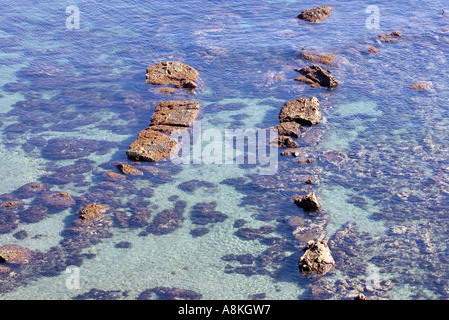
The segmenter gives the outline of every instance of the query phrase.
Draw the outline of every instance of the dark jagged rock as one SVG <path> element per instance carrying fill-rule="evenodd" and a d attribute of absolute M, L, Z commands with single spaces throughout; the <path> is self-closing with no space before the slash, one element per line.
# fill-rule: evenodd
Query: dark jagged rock
<path fill-rule="evenodd" d="M 321 276 L 329 272 L 333 269 L 335 262 L 331 254 L 328 246 L 326 241 L 320 241 L 316 242 L 312 240 L 308 242 L 308 246 L 303 250 L 305 251 L 303 255 L 300 259 L 298 263 L 299 270 L 301 273 L 306 275 L 311 273 L 315 273 Z"/>
<path fill-rule="evenodd" d="M 332 89 L 339 85 L 339 83 L 331 73 L 330 71 L 320 66 L 314 65 L 310 66 L 304 67 L 300 69 L 294 69 L 299 72 L 304 76 L 300 76 L 294 79 L 297 81 L 304 82 L 308 84 L 312 87 L 319 87 L 317 86 L 326 87 Z"/>
<path fill-rule="evenodd" d="M 310 98 L 302 98 L 295 100 L 290 101 L 285 104 L 281 110 L 279 114 L 279 119 L 281 123 L 288 122 L 295 122 L 301 124 L 310 126 L 319 123 L 321 119 L 320 104 L 319 100 L 315 97 Z"/>
<path fill-rule="evenodd" d="M 330 14 L 332 10 L 332 7 L 328 6 L 320 6 L 318 7 L 317 7 L 305 10 L 298 15 L 298 19 L 304 20 L 315 23 L 320 22 L 327 18 Z"/>
<path fill-rule="evenodd" d="M 197 87 L 196 81 L 198 77 L 198 72 L 194 68 L 187 65 L 181 62 L 175 61 L 164 61 L 147 68 L 146 81 L 147 84 L 164 85 L 172 85 L 176 87 L 181 88 L 193 89 Z"/>
<path fill-rule="evenodd" d="M 300 207 L 304 209 L 305 211 L 309 211 L 311 212 L 316 211 L 320 208 L 319 207 L 318 201 L 314 192 L 312 192 L 308 194 L 303 196 L 299 196 L 294 199 L 295 204 Z"/>
<path fill-rule="evenodd" d="M 285 121 L 274 127 L 272 128 L 277 130 L 279 136 L 290 136 L 296 138 L 300 138 L 301 136 L 301 125 L 298 123 L 294 121 Z"/>
<path fill-rule="evenodd" d="M 298 143 L 295 141 L 289 136 L 278 136 L 278 137 L 272 140 L 271 143 L 274 147 L 275 146 L 283 148 L 295 148 L 299 147 Z"/>

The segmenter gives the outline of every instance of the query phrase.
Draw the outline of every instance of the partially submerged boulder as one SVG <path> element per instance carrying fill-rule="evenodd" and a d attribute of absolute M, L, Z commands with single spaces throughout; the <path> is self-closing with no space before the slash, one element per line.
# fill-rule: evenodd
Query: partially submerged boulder
<path fill-rule="evenodd" d="M 300 138 L 301 134 L 301 125 L 298 123 L 294 121 L 285 121 L 274 127 L 272 128 L 277 130 L 279 136 L 290 136 L 296 138 Z"/>
<path fill-rule="evenodd" d="M 0 247 L 0 263 L 22 264 L 26 264 L 31 260 L 32 256 L 32 251 L 22 246 L 14 244 L 6 244 Z"/>
<path fill-rule="evenodd" d="M 198 72 L 192 67 L 185 64 L 181 62 L 175 61 L 164 61 L 147 68 L 146 81 L 147 84 L 164 85 L 172 85 L 176 87 L 181 88 L 193 89 L 197 87 L 196 81 L 198 77 Z"/>
<path fill-rule="evenodd" d="M 279 114 L 279 119 L 281 123 L 288 122 L 295 122 L 304 125 L 313 125 L 319 123 L 321 118 L 320 105 L 320 101 L 315 97 L 310 98 L 302 98 L 294 100 L 287 102 L 281 110 Z"/>
<path fill-rule="evenodd" d="M 306 52 L 302 54 L 302 58 L 306 59 L 306 60 L 323 64 L 331 66 L 335 66 L 335 63 L 333 62 L 336 56 L 333 54 L 322 55 Z"/>
<path fill-rule="evenodd" d="M 322 67 L 315 65 L 304 67 L 300 69 L 296 69 L 294 70 L 300 72 L 303 76 L 296 77 L 295 80 L 309 84 L 312 87 L 316 87 L 320 86 L 322 87 L 333 88 L 339 85 L 339 83 L 331 73 L 330 71 Z"/>
<path fill-rule="evenodd" d="M 177 146 L 178 144 L 176 139 L 171 138 L 167 135 L 158 131 L 154 130 L 150 127 L 141 131 L 138 135 L 137 139 L 131 144 L 127 153 L 128 158 L 135 160 L 139 160 L 152 162 L 156 162 L 169 157 L 177 150 Z"/>
<path fill-rule="evenodd" d="M 89 204 L 84 207 L 83 208 L 80 213 L 80 218 L 84 220 L 90 220 L 97 219 L 105 214 L 108 208 L 108 206 L 107 205 L 97 204 Z"/>
<path fill-rule="evenodd" d="M 398 40 L 401 36 L 401 33 L 397 31 L 393 31 L 392 33 L 388 34 L 380 34 L 378 35 L 378 39 L 385 42 L 394 42 Z"/>
<path fill-rule="evenodd" d="M 329 16 L 332 10 L 332 7 L 328 6 L 320 6 L 318 7 L 317 7 L 305 10 L 298 15 L 299 19 L 315 23 L 321 22 Z"/>
<path fill-rule="evenodd" d="M 132 166 L 128 164 L 118 164 L 117 167 L 123 174 L 132 175 L 143 175 L 143 172 Z"/>
<path fill-rule="evenodd" d="M 306 195 L 300 196 L 299 196 L 294 199 L 295 204 L 299 207 L 303 208 L 306 211 L 315 211 L 319 209 L 319 206 L 318 201 L 314 192 L 312 192 Z"/>
<path fill-rule="evenodd" d="M 321 276 L 332 270 L 335 264 L 335 262 L 332 256 L 329 248 L 325 240 L 320 241 L 308 240 L 308 246 L 303 250 L 305 251 L 303 255 L 300 259 L 298 263 L 298 267 L 300 272 L 305 275 L 315 273 Z"/>

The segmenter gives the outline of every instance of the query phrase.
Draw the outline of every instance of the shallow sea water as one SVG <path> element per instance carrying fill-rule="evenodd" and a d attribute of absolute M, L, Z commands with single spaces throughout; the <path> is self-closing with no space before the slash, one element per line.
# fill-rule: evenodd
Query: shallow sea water
<path fill-rule="evenodd" d="M 270 299 L 352 299 L 358 291 L 373 299 L 448 299 L 449 268 L 447 204 L 449 199 L 448 133 L 449 83 L 446 71 L 449 66 L 449 13 L 443 14 L 444 1 L 421 2 L 379 1 L 328 2 L 334 9 L 330 17 L 321 24 L 308 24 L 296 18 L 302 10 L 323 4 L 312 1 L 211 1 L 195 0 L 184 3 L 166 0 L 145 2 L 118 0 L 107 2 L 80 2 L 80 30 L 66 30 L 66 7 L 72 3 L 21 1 L 20 5 L 1 1 L 0 46 L 0 129 L 1 137 L 0 152 L 1 202 L 9 200 L 21 186 L 35 181 L 46 183 L 52 191 L 65 191 L 77 199 L 77 205 L 50 214 L 36 224 L 17 220 L 15 229 L 0 234 L 0 244 L 15 243 L 51 256 L 54 248 L 67 250 L 49 263 L 49 271 L 38 265 L 22 269 L 21 277 L 1 283 L 0 299 L 66 299 L 83 298 L 136 299 L 143 291 L 157 287 L 180 288 L 197 292 L 205 299 L 249 299 L 255 296 Z M 278 171 L 273 175 L 259 176 L 257 165 L 240 164 L 176 165 L 169 162 L 136 164 L 145 174 L 112 182 L 106 175 L 119 162 L 131 163 L 125 153 L 139 131 L 147 127 L 156 104 L 165 100 L 199 100 L 202 130 L 263 129 L 279 124 L 278 113 L 285 102 L 302 97 L 318 96 L 325 122 L 308 129 L 298 142 L 306 157 L 314 158 L 313 164 L 298 164 L 296 157 L 278 156 Z M 78 249 L 64 247 L 65 231 L 76 217 L 83 199 L 111 201 L 112 235 Z M 145 68 L 163 60 L 178 60 L 195 67 L 200 73 L 200 88 L 193 93 L 180 91 L 168 96 L 158 92 L 158 87 L 145 84 Z M 333 91 L 311 87 L 293 80 L 298 74 L 294 69 L 313 64 L 301 58 L 302 52 L 335 53 L 337 65 L 329 68 L 341 84 Z M 302 276 L 296 266 L 308 238 L 321 234 L 328 240 L 336 262 L 335 269 L 321 278 Z M 165 235 L 148 233 L 146 227 L 122 227 L 116 220 L 117 212 L 131 216 L 140 210 L 151 210 L 150 222 L 163 211 L 183 203 L 181 227 Z M 83 139 L 86 150 L 65 160 L 52 154 L 53 139 Z M 321 201 L 322 213 L 311 217 L 291 201 L 296 194 L 314 191 Z M 198 204 L 208 204 L 227 217 L 223 221 L 202 225 L 194 224 L 193 216 Z M 380 8 L 380 27 L 371 31 L 365 25 L 369 4 Z M 66 286 L 68 265 L 79 266 L 81 287 L 72 290 Z M 394 43 L 379 42 L 376 35 L 396 30 L 403 35 Z M 293 216 L 305 221 L 299 234 L 287 222 Z M 408 87 L 419 80 L 428 84 L 428 91 L 415 91 Z M 246 228 L 268 231 L 254 238 L 241 234 Z M 206 226 L 208 233 L 194 237 L 191 231 Z M 37 199 L 23 199 L 25 211 Z M 16 234 L 23 229 L 28 235 L 21 240 Z M 375 46 L 378 52 L 370 55 L 368 47 Z M 313 177 L 312 185 L 303 184 L 309 176 Z M 128 249 L 115 246 L 126 241 Z"/>

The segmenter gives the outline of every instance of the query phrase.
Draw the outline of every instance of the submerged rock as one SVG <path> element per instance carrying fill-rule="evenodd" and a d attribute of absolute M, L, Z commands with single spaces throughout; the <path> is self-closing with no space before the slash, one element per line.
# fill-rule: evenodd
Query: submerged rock
<path fill-rule="evenodd" d="M 310 98 L 302 98 L 294 100 L 287 102 L 281 110 L 279 114 L 279 119 L 281 123 L 288 122 L 295 122 L 301 124 L 310 126 L 319 123 L 321 119 L 320 104 L 319 100 L 315 97 Z"/>
<path fill-rule="evenodd" d="M 174 288 L 164 287 L 157 287 L 152 289 L 148 289 L 142 292 L 137 298 L 137 300 L 155 300 L 153 299 L 162 300 L 198 300 L 202 298 L 202 295 L 192 290 L 185 289 L 173 287 Z"/>
<path fill-rule="evenodd" d="M 164 85 L 172 85 L 176 87 L 181 88 L 193 89 L 197 87 L 196 81 L 198 77 L 198 72 L 194 68 L 187 65 L 181 62 L 175 61 L 164 61 L 147 68 L 146 81 L 147 84 Z"/>
<path fill-rule="evenodd" d="M 315 23 L 320 22 L 327 18 L 330 14 L 332 10 L 332 7 L 328 6 L 320 6 L 318 7 L 317 7 L 305 10 L 298 15 L 298 19 L 304 20 Z"/>
<path fill-rule="evenodd" d="M 332 66 L 333 66 L 336 64 L 332 61 L 334 60 L 336 56 L 333 54 L 322 55 L 318 54 L 310 53 L 303 53 L 301 57 L 309 61 L 316 62 L 327 65 Z"/>
<path fill-rule="evenodd" d="M 169 137 L 169 136 L 158 131 L 152 130 L 150 127 L 141 131 L 138 135 L 137 139 L 131 144 L 127 153 L 128 158 L 135 160 L 140 160 L 145 161 L 156 162 L 169 157 L 177 150 L 177 140 Z"/>
<path fill-rule="evenodd" d="M 215 210 L 217 205 L 214 201 L 210 203 L 198 203 L 192 208 L 191 219 L 192 223 L 200 225 L 206 225 L 210 223 L 214 223 L 221 222 L 225 221 L 228 217 L 227 215 L 219 211 Z"/>
<path fill-rule="evenodd" d="M 173 209 L 168 209 L 164 210 L 156 215 L 152 222 L 148 225 L 147 231 L 153 234 L 162 235 L 170 233 L 181 227 L 184 220 L 184 216 L 183 214 L 186 204 L 184 201 L 178 201 Z"/>
<path fill-rule="evenodd" d="M 322 67 L 315 65 L 304 67 L 300 69 L 294 69 L 299 72 L 303 75 L 294 79 L 297 81 L 303 82 L 308 84 L 312 87 L 318 87 L 318 86 L 330 88 L 331 89 L 339 85 L 339 83 L 331 73 L 330 71 Z"/>
<path fill-rule="evenodd" d="M 43 196 L 40 200 L 41 200 L 43 204 L 49 207 L 54 208 L 66 208 L 74 205 L 75 204 L 75 200 L 66 192 L 58 191 L 60 192 L 52 192 Z"/>
<path fill-rule="evenodd" d="M 319 206 L 318 201 L 314 192 L 312 192 L 308 194 L 303 196 L 299 196 L 294 199 L 295 204 L 300 207 L 304 209 L 306 211 L 315 211 L 319 209 Z"/>
<path fill-rule="evenodd" d="M 47 159 L 53 160 L 72 159 L 80 158 L 88 156 L 92 153 L 102 150 L 105 148 L 108 149 L 112 146 L 111 143 L 107 142 L 100 141 L 88 139 L 66 138 L 56 138 L 49 140 L 47 145 L 42 149 L 42 156 Z"/>
<path fill-rule="evenodd" d="M 305 252 L 298 262 L 298 267 L 300 272 L 305 275 L 315 272 L 317 274 L 321 276 L 332 270 L 335 264 L 335 262 L 331 254 L 328 246 L 326 241 L 316 241 L 310 240 L 307 247 L 304 250 Z"/>

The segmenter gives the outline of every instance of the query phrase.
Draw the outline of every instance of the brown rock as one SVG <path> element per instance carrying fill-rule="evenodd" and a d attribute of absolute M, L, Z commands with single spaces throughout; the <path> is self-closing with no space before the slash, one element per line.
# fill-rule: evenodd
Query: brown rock
<path fill-rule="evenodd" d="M 28 249 L 22 246 L 14 244 L 7 244 L 0 247 L 0 263 L 24 264 L 26 264 L 31 260 L 32 254 L 31 250 Z"/>
<path fill-rule="evenodd" d="M 309 61 L 316 62 L 327 65 L 331 66 L 335 66 L 335 63 L 332 61 L 334 60 L 336 56 L 333 54 L 322 55 L 310 53 L 303 53 L 302 56 L 305 59 Z"/>
<path fill-rule="evenodd" d="M 305 10 L 298 15 L 298 18 L 304 20 L 315 23 L 320 22 L 327 18 L 330 14 L 332 10 L 332 7 L 328 6 L 320 6 L 318 7 Z"/>
<path fill-rule="evenodd" d="M 411 88 L 409 89 L 418 90 L 426 90 L 427 88 L 427 86 L 423 83 L 415 83 L 409 87 Z"/>
<path fill-rule="evenodd" d="M 390 34 L 382 34 L 378 35 L 378 39 L 385 42 L 393 42 L 397 41 L 400 36 L 401 38 L 401 34 L 397 31 L 394 31 Z"/>
<path fill-rule="evenodd" d="M 326 241 L 316 241 L 310 240 L 308 242 L 308 246 L 304 249 L 305 253 L 299 260 L 298 265 L 300 272 L 305 275 L 309 274 L 313 272 L 321 276 L 332 270 L 335 262 L 331 254 L 328 246 Z"/>
<path fill-rule="evenodd" d="M 164 61 L 147 68 L 146 81 L 147 84 L 165 85 L 174 85 L 175 87 L 191 89 L 198 87 L 195 82 L 198 77 L 198 72 L 193 68 L 181 62 L 175 61 Z"/>
<path fill-rule="evenodd" d="M 158 104 L 155 109 L 155 112 L 151 120 L 151 126 L 156 125 L 166 125 L 182 127 L 189 127 L 193 122 L 196 118 L 199 112 L 199 103 L 196 101 L 165 101 Z"/>
<path fill-rule="evenodd" d="M 319 100 L 315 97 L 310 98 L 301 98 L 297 100 L 293 100 L 286 103 L 279 113 L 279 119 L 281 123 L 288 122 L 295 122 L 301 124 L 310 126 L 319 123 L 321 118 L 320 105 Z"/>
<path fill-rule="evenodd" d="M 143 172 L 128 164 L 118 164 L 117 167 L 123 174 L 132 175 L 143 175 Z"/>
<path fill-rule="evenodd" d="M 138 134 L 138 138 L 131 144 L 127 153 L 128 157 L 133 160 L 140 160 L 154 162 L 167 158 L 173 153 L 177 150 L 177 140 L 169 137 L 169 136 L 158 131 L 152 130 L 151 127 L 143 130 Z"/>
<path fill-rule="evenodd" d="M 371 53 L 376 53 L 377 51 L 377 49 L 373 46 L 372 46 L 367 50 Z"/>
<path fill-rule="evenodd" d="M 181 133 L 181 132 L 186 130 L 188 128 L 186 127 L 175 126 L 167 125 L 151 125 L 151 129 L 157 131 L 164 133 L 168 135 Z"/>
<path fill-rule="evenodd" d="M 304 209 L 306 211 L 315 211 L 319 209 L 319 206 L 318 201 L 314 192 L 312 192 L 308 194 L 303 196 L 299 196 L 294 199 L 295 204 L 300 207 Z"/>
<path fill-rule="evenodd" d="M 159 90 L 160 93 L 169 94 L 173 94 L 175 91 L 175 89 L 173 88 L 163 88 Z"/>
<path fill-rule="evenodd" d="M 278 135 L 281 136 L 291 136 L 295 138 L 300 138 L 301 134 L 301 126 L 299 123 L 292 121 L 285 121 L 287 122 L 283 122 L 273 128 L 277 130 L 278 130 Z"/>
<path fill-rule="evenodd" d="M 106 212 L 108 208 L 108 206 L 107 205 L 97 204 L 88 204 L 90 205 L 86 205 L 81 211 L 80 214 L 80 218 L 84 220 L 93 220 L 103 216 Z"/>
<path fill-rule="evenodd" d="M 305 77 L 298 77 L 294 80 L 308 83 L 312 86 L 316 86 L 318 85 L 322 87 L 333 88 L 339 85 L 339 83 L 331 73 L 330 71 L 322 67 L 316 65 L 308 66 L 300 69 L 294 69 L 300 73 Z"/>
<path fill-rule="evenodd" d="M 13 200 L 11 201 L 3 202 L 2 205 L 3 207 L 8 208 L 12 207 L 16 207 L 22 204 L 22 202 L 21 201 Z"/>
<path fill-rule="evenodd" d="M 125 177 L 121 174 L 114 172 L 107 172 L 107 176 L 113 179 L 124 179 Z"/>
<path fill-rule="evenodd" d="M 292 140 L 292 138 L 288 136 L 279 136 L 273 140 L 276 140 L 271 142 L 276 146 L 286 148 L 296 148 L 298 147 L 298 143 Z"/>

